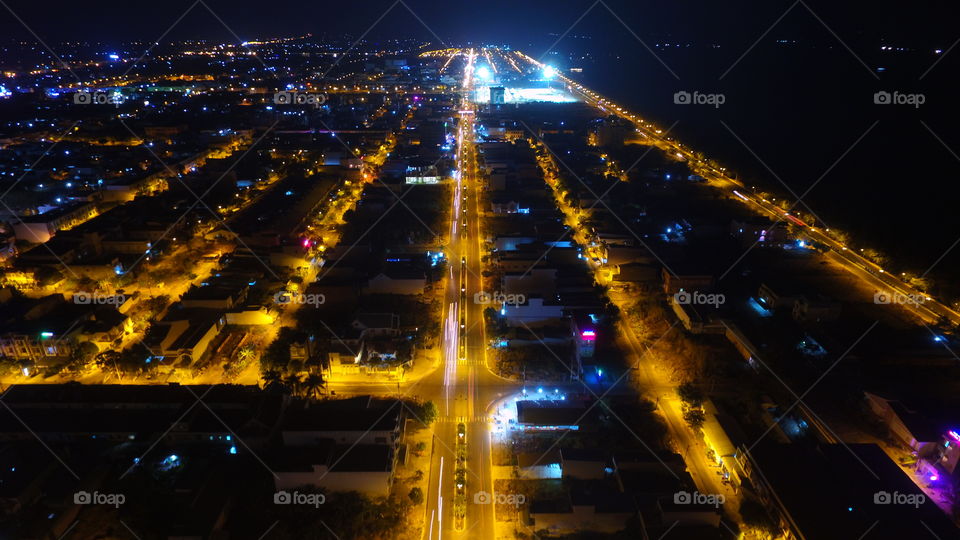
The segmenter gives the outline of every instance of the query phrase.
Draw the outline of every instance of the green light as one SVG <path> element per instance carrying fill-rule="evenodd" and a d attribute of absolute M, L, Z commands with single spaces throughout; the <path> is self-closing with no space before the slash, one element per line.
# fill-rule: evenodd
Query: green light
<path fill-rule="evenodd" d="M 45 331 L 41 333 L 41 337 L 44 338 L 50 338 L 54 336 L 54 333 Z"/>

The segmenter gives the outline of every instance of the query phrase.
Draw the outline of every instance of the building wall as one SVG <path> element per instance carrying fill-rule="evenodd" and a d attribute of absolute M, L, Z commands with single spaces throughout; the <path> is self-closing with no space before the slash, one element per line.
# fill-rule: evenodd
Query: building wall
<path fill-rule="evenodd" d="M 689 306 L 680 304 L 671 297 L 670 302 L 673 312 L 681 322 L 686 330 L 696 334 L 701 333 L 703 329 L 702 321 Z"/>
<path fill-rule="evenodd" d="M 727 322 L 725 335 L 730 343 L 734 346 L 744 359 L 755 369 L 757 369 L 757 364 L 762 361 L 758 354 L 754 345 L 742 332 L 737 326 L 730 322 Z"/>
<path fill-rule="evenodd" d="M 273 316 L 269 314 L 265 308 L 255 310 L 247 310 L 243 311 L 226 313 L 226 320 L 227 324 L 236 325 L 265 325 L 272 324 L 274 320 Z"/>
<path fill-rule="evenodd" d="M 711 290 L 714 284 L 714 277 L 707 275 L 697 275 L 673 276 L 669 271 L 664 268 L 662 272 L 664 284 L 664 292 L 668 294 L 675 294 L 681 290 L 705 292 Z"/>
<path fill-rule="evenodd" d="M 218 322 L 213 322 L 201 338 L 196 343 L 192 348 L 181 350 L 173 350 L 170 348 L 179 336 L 189 329 L 191 321 L 175 321 L 171 323 L 171 328 L 166 337 L 164 338 L 160 353 L 166 356 L 177 356 L 188 353 L 193 361 L 200 359 L 206 351 L 213 340 L 219 333 L 221 326 Z"/>
<path fill-rule="evenodd" d="M 216 323 L 213 323 L 202 338 L 197 343 L 193 348 L 191 355 L 192 359 L 195 361 L 202 357 L 211 343 L 219 333 L 220 329 L 220 325 Z"/>
<path fill-rule="evenodd" d="M 866 397 L 868 405 L 873 413 L 882 419 L 892 435 L 904 445 L 915 450 L 919 450 L 920 444 L 890 406 L 888 401 L 870 393 L 866 393 Z"/>
<path fill-rule="evenodd" d="M 42 367 L 59 359 L 68 357 L 73 350 L 73 342 L 69 339 L 59 339 L 55 337 L 44 339 L 38 337 L 19 334 L 5 334 L 0 336 L 0 351 L 5 357 L 16 360 L 33 362 Z"/>
<path fill-rule="evenodd" d="M 762 284 L 759 290 L 759 297 L 763 299 L 771 309 L 775 309 L 787 307 L 792 309 L 792 307 L 797 300 L 797 296 L 783 295 L 779 294 L 773 288 L 766 284 Z"/>
<path fill-rule="evenodd" d="M 50 240 L 55 230 L 51 224 L 45 222 L 37 223 L 15 222 L 13 224 L 15 236 L 19 239 L 34 243 L 44 243 Z"/>

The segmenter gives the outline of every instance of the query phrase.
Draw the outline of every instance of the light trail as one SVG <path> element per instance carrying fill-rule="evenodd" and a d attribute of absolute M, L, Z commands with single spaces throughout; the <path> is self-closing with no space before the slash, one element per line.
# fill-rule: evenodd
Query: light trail
<path fill-rule="evenodd" d="M 446 415 L 450 415 L 449 395 L 456 388 L 457 356 L 460 330 L 456 318 L 458 311 L 458 303 L 452 303 L 449 305 L 448 316 L 446 322 L 445 341 L 444 352 L 446 359 L 444 375 L 444 391 Z"/>
<path fill-rule="evenodd" d="M 483 53 L 486 59 L 489 64 L 495 75 L 499 73 L 499 72 L 489 52 L 489 49 L 483 49 Z"/>
<path fill-rule="evenodd" d="M 522 70 L 513 58 L 513 57 L 509 55 L 504 53 L 498 49 L 498 54 L 504 58 L 510 64 L 513 69 L 522 74 L 523 72 Z"/>
<path fill-rule="evenodd" d="M 440 464 L 438 488 L 438 507 L 437 511 L 438 527 L 438 540 L 442 538 L 442 517 L 443 513 L 442 511 L 443 507 L 442 486 L 444 456 L 441 456 L 440 460 Z"/>
<path fill-rule="evenodd" d="M 442 75 L 454 59 L 462 53 L 458 50 L 453 52 L 441 68 L 439 73 Z"/>

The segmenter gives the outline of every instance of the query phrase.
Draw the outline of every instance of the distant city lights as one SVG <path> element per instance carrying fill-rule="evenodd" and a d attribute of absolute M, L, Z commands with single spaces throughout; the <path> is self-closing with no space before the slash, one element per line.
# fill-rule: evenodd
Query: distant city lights
<path fill-rule="evenodd" d="M 575 97 L 563 90 L 555 88 L 513 88 L 507 87 L 504 93 L 504 103 L 511 104 L 535 103 L 539 102 L 556 103 L 573 103 L 578 101 Z M 485 104 L 490 102 L 490 93 L 488 87 L 480 87 L 475 89 L 474 96 L 474 100 L 478 103 Z"/>

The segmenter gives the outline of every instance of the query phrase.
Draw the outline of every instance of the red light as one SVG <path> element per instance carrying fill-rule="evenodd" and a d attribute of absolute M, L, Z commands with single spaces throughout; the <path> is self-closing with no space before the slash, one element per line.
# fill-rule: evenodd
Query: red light
<path fill-rule="evenodd" d="M 594 330 L 586 330 L 581 333 L 581 337 L 585 340 L 590 340 L 590 341 L 594 340 L 596 335 Z"/>
<path fill-rule="evenodd" d="M 310 240 L 305 238 L 302 243 L 302 244 L 304 248 L 309 248 L 310 246 Z"/>

